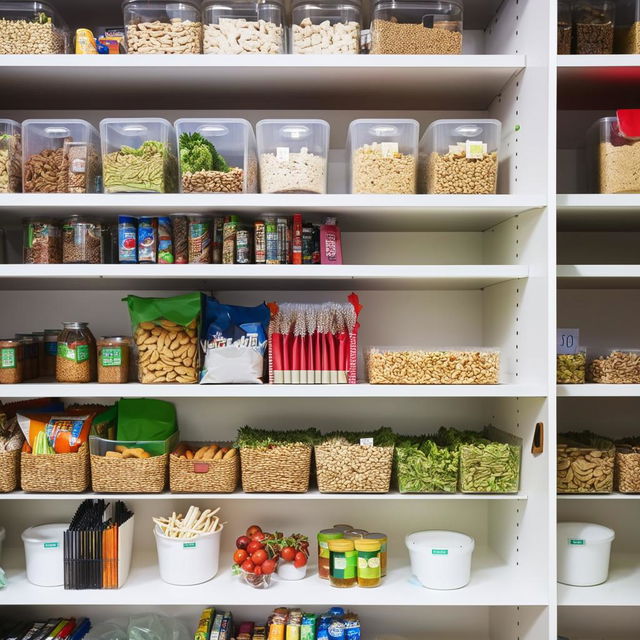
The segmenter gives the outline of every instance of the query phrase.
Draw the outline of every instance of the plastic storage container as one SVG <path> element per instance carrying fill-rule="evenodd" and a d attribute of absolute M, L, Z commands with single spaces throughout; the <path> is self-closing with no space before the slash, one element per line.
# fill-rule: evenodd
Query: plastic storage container
<path fill-rule="evenodd" d="M 70 52 L 70 31 L 53 7 L 43 2 L 23 1 L 5 1 L 0 4 L 0 54 L 62 54 Z"/>
<path fill-rule="evenodd" d="M 640 493 L 640 439 L 636 438 L 631 439 L 616 443 L 615 472 L 614 476 L 615 482 L 614 489 L 624 494 Z"/>
<path fill-rule="evenodd" d="M 361 10 L 359 1 L 331 0 L 316 2 L 309 0 L 296 0 L 292 7 L 291 49 L 293 54 L 358 54 L 360 50 Z"/>
<path fill-rule="evenodd" d="M 128 382 L 129 374 L 131 338 L 123 336 L 111 336 L 109 337 L 101 337 L 97 342 L 97 372 L 98 383 L 113 383 L 122 384 Z"/>
<path fill-rule="evenodd" d="M 178 167 L 175 142 L 175 133 L 172 126 L 167 120 L 159 118 L 109 118 L 101 121 L 100 130 L 102 149 L 104 192 L 108 193 L 133 192 L 176 193 L 178 185 Z"/>
<path fill-rule="evenodd" d="M 57 345 L 56 376 L 56 382 L 75 383 L 87 383 L 92 381 L 92 364 L 95 360 L 95 340 L 86 322 L 63 322 L 63 329 L 58 338 Z"/>
<path fill-rule="evenodd" d="M 256 127 L 260 172 L 260 187 L 262 193 L 305 193 L 324 194 L 327 190 L 327 170 L 330 128 L 328 122 L 321 120 L 261 120 Z"/>
<path fill-rule="evenodd" d="M 416 183 L 419 125 L 417 121 L 408 119 L 402 120 L 385 120 L 359 119 L 351 122 L 348 130 L 347 149 L 350 165 L 350 193 L 411 194 L 416 193 Z"/>
<path fill-rule="evenodd" d="M 557 384 L 584 384 L 586 379 L 586 349 L 579 349 L 575 354 L 557 354 L 556 358 L 557 380 Z"/>
<path fill-rule="evenodd" d="M 557 546 L 558 582 L 573 586 L 593 586 L 604 583 L 608 578 L 611 546 L 615 536 L 614 530 L 598 524 L 574 522 L 563 522 L 557 524 Z"/>
<path fill-rule="evenodd" d="M 180 192 L 185 193 L 255 193 L 257 189 L 257 153 L 254 133 L 250 123 L 243 119 L 198 119 L 184 118 L 176 121 L 175 126 L 178 143 L 180 176 Z"/>
<path fill-rule="evenodd" d="M 34 219 L 25 221 L 23 227 L 23 262 L 26 264 L 60 264 L 62 261 L 62 238 L 61 227 L 59 223 L 48 219 Z"/>
<path fill-rule="evenodd" d="M 602 494 L 611 493 L 613 489 L 614 476 L 615 448 L 613 442 L 589 432 L 576 433 L 572 432 L 558 435 L 557 454 L 557 493 L 562 494 Z"/>
<path fill-rule="evenodd" d="M 127 54 L 198 54 L 202 52 L 202 26 L 199 4 L 186 0 L 177 2 L 161 0 L 126 0 L 123 5 L 124 21 L 126 32 Z"/>
<path fill-rule="evenodd" d="M 574 0 L 572 5 L 573 19 L 573 53 L 582 55 L 587 54 L 611 54 L 613 50 L 615 10 L 615 0 Z"/>
<path fill-rule="evenodd" d="M 568 0 L 558 0 L 557 27 L 557 55 L 567 55 L 571 53 L 572 24 L 571 5 Z"/>
<path fill-rule="evenodd" d="M 615 53 L 624 54 L 636 54 L 640 53 L 640 0 L 617 0 L 615 20 L 614 49 Z"/>
<path fill-rule="evenodd" d="M 407 536 L 405 542 L 410 555 L 412 573 L 425 588 L 444 590 L 458 589 L 467 585 L 470 581 L 472 556 L 475 546 L 475 542 L 473 538 L 465 534 L 451 531 L 435 530 L 414 533 Z"/>
<path fill-rule="evenodd" d="M 439 0 L 379 0 L 374 4 L 371 28 L 371 54 L 462 54 L 462 42 L 463 12 L 462 3 L 458 0 L 443 1 Z"/>
<path fill-rule="evenodd" d="M 285 52 L 284 26 L 285 18 L 283 4 L 277 0 L 258 0 L 254 1 L 240 0 L 208 0 L 203 3 L 203 50 L 205 54 L 279 54 Z"/>
<path fill-rule="evenodd" d="M 60 586 L 64 585 L 64 556 L 63 535 L 70 525 L 57 523 L 31 527 L 23 531 L 22 536 L 25 550 L 27 579 L 34 585 L 47 587 Z"/>
<path fill-rule="evenodd" d="M 23 189 L 25 193 L 39 192 L 54 193 L 94 193 L 99 191 L 100 163 L 100 145 L 98 131 L 89 123 L 83 120 L 50 120 L 30 119 L 23 122 L 22 126 L 23 144 L 22 148 L 23 178 Z"/>
<path fill-rule="evenodd" d="M 0 119 L 0 193 L 18 193 L 22 191 L 22 140 L 21 127 L 19 123 L 13 120 L 7 119 Z"/>
<path fill-rule="evenodd" d="M 500 142 L 501 136 L 501 123 L 497 120 L 482 119 L 474 120 L 438 120 L 430 124 L 420 142 L 421 181 L 421 191 L 430 194 L 496 194 Z"/>
<path fill-rule="evenodd" d="M 605 354 L 594 357 L 589 364 L 588 368 L 587 377 L 589 382 L 607 384 L 640 384 L 640 349 L 615 348 L 609 350 Z"/>
<path fill-rule="evenodd" d="M 0 338 L 0 384 L 17 384 L 23 382 L 23 345 L 19 340 L 12 338 Z"/>
<path fill-rule="evenodd" d="M 64 221 L 62 228 L 62 263 L 67 264 L 99 264 L 103 262 L 103 232 L 104 228 L 101 223 L 90 221 L 80 216 L 72 216 Z"/>
<path fill-rule="evenodd" d="M 640 193 L 640 174 L 637 170 L 640 159 L 640 128 L 636 123 L 640 118 L 640 110 L 623 110 L 618 112 L 618 116 L 601 118 L 590 129 L 587 136 L 588 153 L 587 157 L 592 191 L 607 194 L 626 193 Z"/>

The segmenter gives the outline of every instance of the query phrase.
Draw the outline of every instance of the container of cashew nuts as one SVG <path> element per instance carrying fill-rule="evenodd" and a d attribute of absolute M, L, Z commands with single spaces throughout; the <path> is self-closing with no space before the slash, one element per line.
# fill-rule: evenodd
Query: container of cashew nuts
<path fill-rule="evenodd" d="M 369 384 L 407 384 L 422 385 L 441 384 L 446 385 L 499 384 L 500 360 L 500 350 L 492 348 L 460 348 L 440 350 L 427 348 L 401 347 L 371 347 L 366 351 L 365 360 Z"/>
<path fill-rule="evenodd" d="M 183 0 L 179 2 L 169 2 L 162 0 L 126 0 L 123 6 L 127 50 L 127 54 L 200 54 L 202 50 L 202 26 L 199 5 L 189 0 Z"/>
<path fill-rule="evenodd" d="M 501 130 L 501 124 L 498 120 L 480 119 L 466 119 L 464 120 L 438 120 L 430 124 L 420 142 L 420 188 L 423 193 L 434 194 L 496 194 Z"/>
<path fill-rule="evenodd" d="M 67 26 L 52 6 L 43 2 L 5 1 L 0 4 L 0 54 L 22 54 L 26 55 L 41 54 L 59 54 L 70 53 L 71 33 Z"/>
<path fill-rule="evenodd" d="M 587 373 L 587 378 L 589 382 L 605 384 L 640 384 L 640 349 L 615 348 L 609 350 L 604 354 L 593 357 L 589 363 Z"/>
<path fill-rule="evenodd" d="M 616 451 L 612 441 L 587 431 L 581 432 L 570 432 L 559 435 L 557 447 L 557 492 L 561 494 L 580 494 L 584 493 L 605 494 L 612 492 L 614 483 L 614 467 Z"/>
<path fill-rule="evenodd" d="M 395 438 L 390 429 L 383 428 L 371 433 L 362 433 L 338 432 L 327 434 L 321 438 L 321 442 L 315 445 L 315 455 L 318 487 L 321 493 L 387 493 L 390 488 Z"/>
<path fill-rule="evenodd" d="M 198 381 L 200 358 L 198 341 L 201 307 L 201 293 L 191 293 L 167 298 L 144 298 L 130 295 L 126 299 L 128 305 L 134 334 L 133 338 L 138 352 L 138 380 L 144 384 L 175 383 L 184 384 L 194 384 Z"/>
<path fill-rule="evenodd" d="M 20 193 L 22 189 L 22 142 L 21 127 L 19 123 L 13 120 L 7 119 L 0 119 L 0 193 Z"/>
<path fill-rule="evenodd" d="M 621 493 L 640 493 L 640 438 L 631 438 L 621 440 L 616 443 L 615 472 L 614 475 L 614 488 Z"/>

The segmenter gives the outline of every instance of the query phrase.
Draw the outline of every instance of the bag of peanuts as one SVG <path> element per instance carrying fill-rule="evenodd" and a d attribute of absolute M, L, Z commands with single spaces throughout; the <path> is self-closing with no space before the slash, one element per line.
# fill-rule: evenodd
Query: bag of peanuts
<path fill-rule="evenodd" d="M 194 384 L 198 381 L 200 355 L 198 341 L 202 302 L 200 293 L 195 292 L 167 298 L 144 298 L 130 295 L 126 299 L 128 305 L 134 334 L 134 338 L 138 351 L 138 380 L 144 384 L 171 383 Z"/>

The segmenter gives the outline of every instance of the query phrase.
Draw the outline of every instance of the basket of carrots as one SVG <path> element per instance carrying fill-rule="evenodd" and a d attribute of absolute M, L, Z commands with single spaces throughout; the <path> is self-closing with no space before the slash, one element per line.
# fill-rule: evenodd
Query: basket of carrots
<path fill-rule="evenodd" d="M 182 441 L 171 453 L 169 457 L 169 474 L 170 492 L 175 493 L 231 493 L 236 490 L 240 475 L 240 459 L 237 449 L 230 445 L 226 444 L 187 443 Z"/>

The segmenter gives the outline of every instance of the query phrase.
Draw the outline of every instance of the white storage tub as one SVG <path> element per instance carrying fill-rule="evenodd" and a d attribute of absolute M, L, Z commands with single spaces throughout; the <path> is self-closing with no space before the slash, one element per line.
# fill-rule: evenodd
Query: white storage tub
<path fill-rule="evenodd" d="M 612 529 L 598 524 L 574 522 L 557 523 L 557 546 L 558 582 L 574 586 L 593 586 L 605 582 L 608 578 L 611 545 L 615 537 L 615 533 Z"/>
<path fill-rule="evenodd" d="M 40 586 L 62 586 L 64 582 L 64 565 L 63 534 L 68 528 L 70 524 L 55 523 L 31 527 L 23 531 L 22 538 L 24 544 L 26 561 L 26 574 L 29 581 L 33 584 Z"/>
<path fill-rule="evenodd" d="M 222 527 L 217 531 L 197 536 L 193 538 L 176 538 L 165 536 L 157 526 L 154 529 L 158 556 L 160 575 L 162 580 L 170 584 L 179 585 L 194 585 L 203 583 L 212 579 L 217 573 L 219 565 L 220 543 Z"/>
<path fill-rule="evenodd" d="M 472 554 L 475 547 L 475 539 L 465 534 L 453 531 L 437 530 L 412 533 L 407 536 L 405 542 L 410 555 L 412 573 L 424 587 L 432 589 L 445 590 L 462 588 L 468 584 L 470 580 Z"/>

